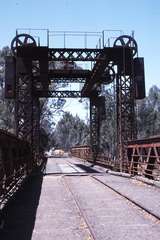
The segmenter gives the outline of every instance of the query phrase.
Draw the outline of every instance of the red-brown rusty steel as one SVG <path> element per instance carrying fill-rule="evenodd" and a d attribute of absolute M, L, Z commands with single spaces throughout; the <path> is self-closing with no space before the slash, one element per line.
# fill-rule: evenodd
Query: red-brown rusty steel
<path fill-rule="evenodd" d="M 78 146 L 71 148 L 71 155 L 75 157 L 83 159 L 88 161 L 91 160 L 92 160 L 92 149 L 91 147 L 87 145 L 82 145 L 84 146 Z"/>
<path fill-rule="evenodd" d="M 152 137 L 152 138 L 129 141 L 126 145 L 126 149 L 128 160 L 128 164 L 125 169 L 124 167 L 122 171 L 127 172 L 132 175 L 136 175 L 146 177 L 150 179 L 156 180 L 160 180 L 160 137 Z M 116 171 L 121 171 L 120 164 L 117 164 L 117 163 L 113 157 L 108 153 L 102 154 L 104 153 L 98 153 L 97 156 L 96 164 L 102 165 L 110 169 L 112 169 Z M 90 146 L 76 146 L 71 149 L 71 154 L 76 157 L 84 159 L 89 162 L 93 162 L 93 154 Z"/>
<path fill-rule="evenodd" d="M 92 147 L 87 145 L 83 145 L 85 146 L 76 146 L 71 148 L 71 155 L 75 157 L 83 159 L 89 162 L 94 163 L 93 160 L 94 160 L 93 156 Z M 116 167 L 115 162 L 111 154 L 98 153 L 97 155 L 96 164 L 98 164 L 105 167 L 112 169 L 115 169 Z M 119 170 L 119 169 L 120 168 L 116 169 Z"/>
<path fill-rule="evenodd" d="M 34 163 L 33 158 L 31 146 L 28 142 L 18 138 L 14 135 L 3 130 L 0 130 L 0 211 L 5 205 L 5 204 L 19 187 L 22 183 L 25 178 L 30 175 L 37 166 L 35 166 L 35 161 Z M 41 165 L 44 160 L 42 158 Z"/>
<path fill-rule="evenodd" d="M 14 74 L 8 74 L 5 80 L 6 92 L 6 97 L 15 99 L 15 111 L 16 135 L 28 141 L 32 147 L 32 153 L 35 159 L 36 164 L 40 149 L 40 103 L 39 98 L 43 97 L 66 98 L 72 98 L 87 97 L 90 101 L 90 144 L 92 148 L 92 155 L 94 164 L 99 159 L 99 155 L 101 127 L 102 120 L 105 120 L 105 98 L 102 91 L 102 85 L 111 83 L 115 84 L 116 120 L 116 138 L 117 150 L 115 154 L 116 158 L 121 170 L 128 169 L 128 164 L 125 143 L 130 140 L 136 139 L 136 128 L 135 105 L 136 97 L 140 98 L 145 97 L 138 94 L 142 90 L 141 86 L 144 81 L 144 68 L 143 59 L 135 57 L 137 53 L 137 44 L 133 37 L 125 35 L 118 37 L 115 41 L 112 47 L 94 48 L 49 48 L 49 46 L 44 46 L 36 45 L 33 37 L 25 34 L 16 35 L 13 40 L 11 46 L 13 57 L 7 61 L 9 71 L 5 73 L 11 73 L 10 69 Z M 54 79 L 61 78 L 61 81 L 67 78 L 71 78 L 77 81 L 82 78 L 84 83 L 80 91 L 57 91 L 54 87 Z M 75 68 L 77 61 L 91 62 L 91 70 Z M 101 101 L 103 96 L 104 101 Z"/>
<path fill-rule="evenodd" d="M 160 137 L 151 137 L 153 138 L 134 140 L 136 141 L 129 141 L 128 144 L 127 148 L 129 165 L 129 172 L 134 175 L 141 175 L 151 179 L 158 180 L 160 180 Z"/>

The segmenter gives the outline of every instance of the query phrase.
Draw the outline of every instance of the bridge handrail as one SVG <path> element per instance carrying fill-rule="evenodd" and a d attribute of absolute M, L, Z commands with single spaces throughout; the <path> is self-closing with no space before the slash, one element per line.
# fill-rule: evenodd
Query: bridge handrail
<path fill-rule="evenodd" d="M 23 181 L 32 171 L 35 165 L 35 162 L 33 161 L 31 148 L 29 143 L 28 142 L 21 139 L 20 139 L 13 134 L 1 129 L 0 130 L 0 210 L 1 210 L 10 197 L 14 194 L 14 192 Z"/>
<path fill-rule="evenodd" d="M 82 145 L 80 146 L 76 146 L 71 148 L 71 152 L 72 156 L 79 158 L 85 159 L 86 160 L 90 162 L 93 162 L 93 154 L 91 146 L 87 145 Z M 109 154 L 102 153 L 98 153 L 96 159 L 96 163 L 102 165 L 103 165 L 110 168 L 116 167 L 115 160 L 111 155 L 111 154 L 107 153 Z"/>
<path fill-rule="evenodd" d="M 160 139 L 159 135 L 154 137 L 147 138 L 145 139 L 141 139 L 130 141 L 126 144 L 126 151 L 128 160 L 128 164 L 125 169 L 123 168 L 122 170 L 131 174 L 132 175 L 136 175 L 146 177 L 150 179 L 156 180 L 160 180 Z M 98 153 L 96 159 L 96 163 L 107 167 L 116 171 L 120 171 L 120 162 L 116 159 L 111 156 L 111 154 L 107 153 Z M 71 154 L 76 157 L 84 159 L 88 161 L 93 162 L 93 156 L 91 147 L 86 145 L 87 146 L 76 146 L 71 149 Z"/>
<path fill-rule="evenodd" d="M 160 180 L 160 138 L 159 136 L 155 136 L 153 137 L 129 141 L 127 145 L 127 152 L 129 164 L 129 172 L 134 175 L 139 175 L 155 180 Z"/>

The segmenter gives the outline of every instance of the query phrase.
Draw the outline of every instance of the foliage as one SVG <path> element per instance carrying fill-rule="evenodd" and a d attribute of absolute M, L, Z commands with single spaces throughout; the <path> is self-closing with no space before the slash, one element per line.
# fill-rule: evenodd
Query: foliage
<path fill-rule="evenodd" d="M 4 98 L 4 81 L 5 63 L 5 57 L 11 54 L 10 51 L 9 47 L 5 47 L 1 50 L 0 51 L 0 117 L 0 128 L 3 129 L 7 130 L 14 133 L 15 126 L 14 117 L 14 104 L 13 100 L 5 99 Z"/>
<path fill-rule="evenodd" d="M 75 118 L 71 113 L 67 112 L 65 112 L 60 120 L 57 124 L 53 135 L 52 137 L 53 141 L 53 145 L 56 147 L 58 147 L 62 148 L 66 150 L 69 150 L 72 146 L 79 145 L 87 144 L 89 140 L 88 136 L 89 134 L 89 130 L 88 126 L 84 123 L 84 121 L 80 119 L 76 114 Z"/>
<path fill-rule="evenodd" d="M 149 91 L 148 97 L 147 97 L 143 100 L 139 101 L 137 105 L 137 112 L 138 110 L 137 117 L 138 135 L 139 138 L 147 137 L 151 136 L 158 135 L 160 134 L 160 90 L 157 86 L 153 86 Z"/>
<path fill-rule="evenodd" d="M 49 149 L 52 140 L 51 137 L 53 133 L 53 131 L 55 127 L 55 123 L 56 119 L 55 116 L 61 114 L 59 113 L 63 112 L 63 107 L 65 103 L 65 100 L 61 99 L 57 99 L 57 100 L 54 99 L 50 100 L 46 99 L 42 98 L 44 99 L 40 99 L 40 132 L 41 144 L 41 148 L 43 145 L 44 149 Z"/>
<path fill-rule="evenodd" d="M 156 135 L 160 135 L 160 89 L 156 86 L 152 86 L 154 87 L 150 88 L 148 96 L 145 99 L 141 100 L 137 100 L 137 124 L 138 138 L 145 138 Z M 106 98 L 106 120 L 101 122 L 100 139 L 100 148 L 101 152 L 109 151 L 112 155 L 115 155 L 116 147 L 116 113 L 114 96 L 114 92 L 105 91 L 104 94 Z"/>
<path fill-rule="evenodd" d="M 6 130 L 10 131 L 10 132 L 14 133 L 15 129 L 14 131 L 15 124 L 14 117 L 14 108 L 13 101 L 9 100 L 5 100 L 5 101 L 2 99 L 0 99 L 0 128 Z"/>
<path fill-rule="evenodd" d="M 105 97 L 105 111 L 106 113 L 105 118 L 100 124 L 100 151 L 106 153 L 104 152 L 109 152 L 113 154 L 113 155 L 115 154 L 115 150 L 116 132 L 116 108 L 115 104 L 114 93 L 113 89 L 114 88 L 110 89 L 103 90 L 103 94 Z"/>
<path fill-rule="evenodd" d="M 63 112 L 63 107 L 65 103 L 65 100 L 61 99 L 56 99 L 58 100 L 53 99 L 49 100 L 44 98 L 42 99 L 40 99 L 40 116 L 41 114 L 40 122 L 41 126 L 48 132 L 52 131 L 51 130 L 55 125 L 56 118 L 54 117 L 56 116 Z"/>

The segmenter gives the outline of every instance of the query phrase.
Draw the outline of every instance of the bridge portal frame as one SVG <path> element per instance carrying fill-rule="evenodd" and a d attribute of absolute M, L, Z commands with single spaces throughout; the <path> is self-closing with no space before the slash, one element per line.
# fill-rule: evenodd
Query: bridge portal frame
<path fill-rule="evenodd" d="M 16 47 L 13 48 L 14 52 L 14 58 L 16 63 L 15 102 L 16 108 L 15 106 L 16 129 L 17 136 L 30 142 L 32 146 L 34 156 L 38 156 L 39 152 L 39 141 L 40 115 L 39 98 L 42 97 L 86 97 L 90 99 L 90 132 L 93 157 L 95 161 L 99 150 L 99 143 L 101 116 L 101 102 L 98 102 L 99 97 L 101 97 L 101 84 L 108 84 L 116 79 L 116 96 L 117 100 L 116 105 L 117 127 L 118 158 L 122 169 L 127 164 L 125 154 L 125 145 L 127 141 L 136 138 L 135 110 L 134 112 L 135 100 L 134 63 L 135 47 L 132 44 L 130 36 L 129 40 L 126 44 L 121 40 L 122 46 L 105 47 L 102 49 L 90 49 L 86 48 L 82 49 L 74 48 L 70 49 L 64 48 L 52 48 L 36 46 L 32 36 L 31 39 L 33 43 L 27 43 L 30 35 L 20 34 L 25 36 L 24 42 L 21 42 L 16 35 Z M 81 61 L 89 61 L 94 63 L 94 67 L 90 72 L 86 72 L 86 70 L 77 71 L 72 71 L 69 69 L 61 69 L 61 71 L 50 71 L 49 64 L 57 61 L 64 61 L 67 63 Z M 58 78 L 59 76 L 64 83 L 66 78 L 72 78 L 72 82 L 76 82 L 80 79 L 86 80 L 85 81 L 82 91 L 57 91 L 49 89 L 50 81 Z M 113 75 L 115 65 L 118 71 Z M 41 85 L 41 87 L 37 89 L 37 83 Z M 19 41 L 21 46 L 18 45 Z"/>

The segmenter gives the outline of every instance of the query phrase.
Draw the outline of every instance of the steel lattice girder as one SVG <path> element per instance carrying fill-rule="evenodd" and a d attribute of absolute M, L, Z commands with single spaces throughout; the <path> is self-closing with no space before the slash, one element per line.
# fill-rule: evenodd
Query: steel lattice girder
<path fill-rule="evenodd" d="M 123 76 L 119 75 L 117 78 L 116 82 L 117 94 L 117 134 L 118 154 L 118 158 L 120 162 L 120 166 L 121 170 L 127 170 L 127 165 L 128 167 L 126 152 L 125 145 L 127 141 L 136 138 L 136 130 L 135 117 L 134 100 L 135 102 L 134 93 L 134 85 L 132 76 L 127 76 L 123 75 Z"/>
<path fill-rule="evenodd" d="M 52 78 L 62 78 L 60 77 L 67 78 L 89 78 L 91 74 L 91 71 L 89 70 L 73 69 L 55 69 L 53 70 L 49 70 L 49 76 L 50 80 Z"/>
<path fill-rule="evenodd" d="M 20 96 L 18 104 L 21 104 L 21 112 L 18 113 L 24 115 L 27 104 L 24 102 L 27 101 L 33 106 L 33 96 L 38 97 L 48 97 L 63 98 L 68 97 L 73 98 L 82 97 L 87 97 L 92 98 L 93 93 L 101 83 L 101 79 L 108 65 L 112 62 L 112 64 L 117 66 L 118 85 L 117 88 L 117 114 L 118 142 L 122 153 L 120 158 L 121 160 L 124 150 L 124 142 L 133 137 L 134 120 L 133 121 L 132 116 L 134 118 L 134 92 L 132 66 L 133 57 L 131 48 L 125 47 L 118 47 L 99 49 L 67 49 L 63 48 L 57 49 L 52 49 L 37 47 L 22 47 L 21 49 L 17 49 L 18 56 L 27 59 L 32 63 L 33 60 L 41 62 L 41 58 L 45 55 L 46 66 L 51 61 L 97 61 L 91 73 L 89 78 L 87 78 L 89 72 L 79 71 L 71 71 L 71 72 L 63 70 L 62 72 L 53 70 L 49 75 L 49 70 L 44 74 L 41 70 L 39 74 L 43 73 L 40 79 L 42 82 L 43 90 L 37 90 L 33 93 L 31 88 L 29 93 L 24 90 L 23 92 L 23 86 L 18 90 L 20 95 L 21 90 L 24 96 L 20 100 Z M 80 91 L 56 91 L 48 89 L 49 78 L 54 78 L 54 76 L 63 77 L 63 73 L 67 77 L 73 77 L 77 76 L 79 78 L 83 74 L 87 80 L 82 90 L 82 95 Z M 91 108 L 91 121 L 93 134 L 92 135 L 94 149 L 98 148 L 99 143 L 98 128 L 98 111 L 94 104 Z M 23 126 L 28 123 L 24 123 L 24 117 L 21 118 L 19 117 L 19 125 Z M 32 106 L 31 112 L 32 114 L 33 108 Z M 34 81 L 32 77 L 31 82 Z M 36 80 L 36 76 L 34 79 Z"/>
<path fill-rule="evenodd" d="M 127 144 L 130 149 L 131 146 L 131 148 L 136 146 L 137 145 L 144 147 L 149 147 L 153 146 L 153 147 L 155 146 L 160 147 L 160 137 L 156 136 L 158 137 L 151 137 L 146 139 L 142 139 L 130 140 L 127 142 Z"/>
<path fill-rule="evenodd" d="M 99 146 L 100 138 L 99 140 L 100 134 L 99 136 L 100 132 L 99 119 L 98 108 L 94 105 L 92 100 L 90 100 L 90 138 L 92 149 L 93 154 L 93 158 L 94 162 L 96 162 L 96 158 L 99 151 Z"/>
<path fill-rule="evenodd" d="M 16 87 L 16 99 L 15 104 L 16 124 L 16 132 L 19 137 L 29 141 L 30 142 L 31 142 L 32 124 L 32 90 L 31 76 L 26 74 L 26 75 L 18 73 L 17 72 Z"/>
<path fill-rule="evenodd" d="M 33 153 L 36 159 L 35 158 L 36 162 L 38 160 L 38 156 L 35 156 L 39 154 L 40 148 L 39 150 L 40 146 L 40 103 L 39 98 L 34 97 L 33 100 L 33 106 L 32 104 L 33 108 L 32 121 L 33 137 L 32 135 L 33 139 L 32 140 L 33 148 L 32 146 Z"/>
<path fill-rule="evenodd" d="M 52 82 L 55 83 L 67 83 L 65 84 L 72 83 L 85 83 L 86 81 L 86 79 L 84 78 L 64 78 L 60 77 L 62 78 L 51 78 L 50 80 L 51 84 Z"/>
<path fill-rule="evenodd" d="M 153 138 L 145 139 L 141 139 L 129 141 L 127 143 L 127 150 L 129 163 L 130 169 L 129 167 L 129 172 L 135 175 L 139 174 L 139 169 L 141 169 L 141 174 L 143 174 L 147 177 L 151 179 L 156 179 L 156 174 L 159 179 L 159 176 L 157 174 L 159 160 L 160 158 L 160 138 L 158 137 L 151 137 Z M 143 166 L 143 168 L 139 168 L 139 166 Z M 144 166 L 144 165 L 146 165 L 145 169 Z M 156 171 L 153 170 L 157 169 L 156 170 Z"/>
<path fill-rule="evenodd" d="M 103 51 L 103 49 L 99 49 L 79 48 L 53 48 L 49 49 L 46 47 L 42 47 L 30 46 L 26 47 L 24 46 L 20 46 L 22 47 L 17 47 L 17 56 L 19 57 L 26 58 L 34 60 L 42 58 L 45 56 L 45 58 L 47 53 L 48 57 L 48 61 L 95 61 L 99 59 L 104 60 L 101 56 L 101 54 Z"/>
<path fill-rule="evenodd" d="M 60 91 L 50 90 L 48 91 L 36 91 L 35 94 L 37 97 L 41 97 L 56 98 L 79 98 L 83 97 L 81 95 L 81 91 Z"/>
<path fill-rule="evenodd" d="M 32 62 L 27 60 L 17 58 L 17 62 L 21 62 L 21 68 L 17 68 L 16 75 L 16 97 L 15 101 L 16 127 L 16 135 L 22 139 L 26 140 L 31 144 L 32 148 L 32 152 L 33 156 L 34 156 L 38 155 L 39 147 L 39 133 L 40 135 L 39 128 L 40 121 L 39 114 L 40 114 L 39 107 L 39 99 L 35 98 L 33 94 L 33 89 L 32 68 Z"/>
<path fill-rule="evenodd" d="M 75 49 L 69 48 L 51 48 L 53 49 L 49 49 L 49 60 L 56 61 L 97 61 L 95 60 L 100 59 L 101 52 L 104 50 L 100 49 L 84 49 L 73 48 Z"/>

